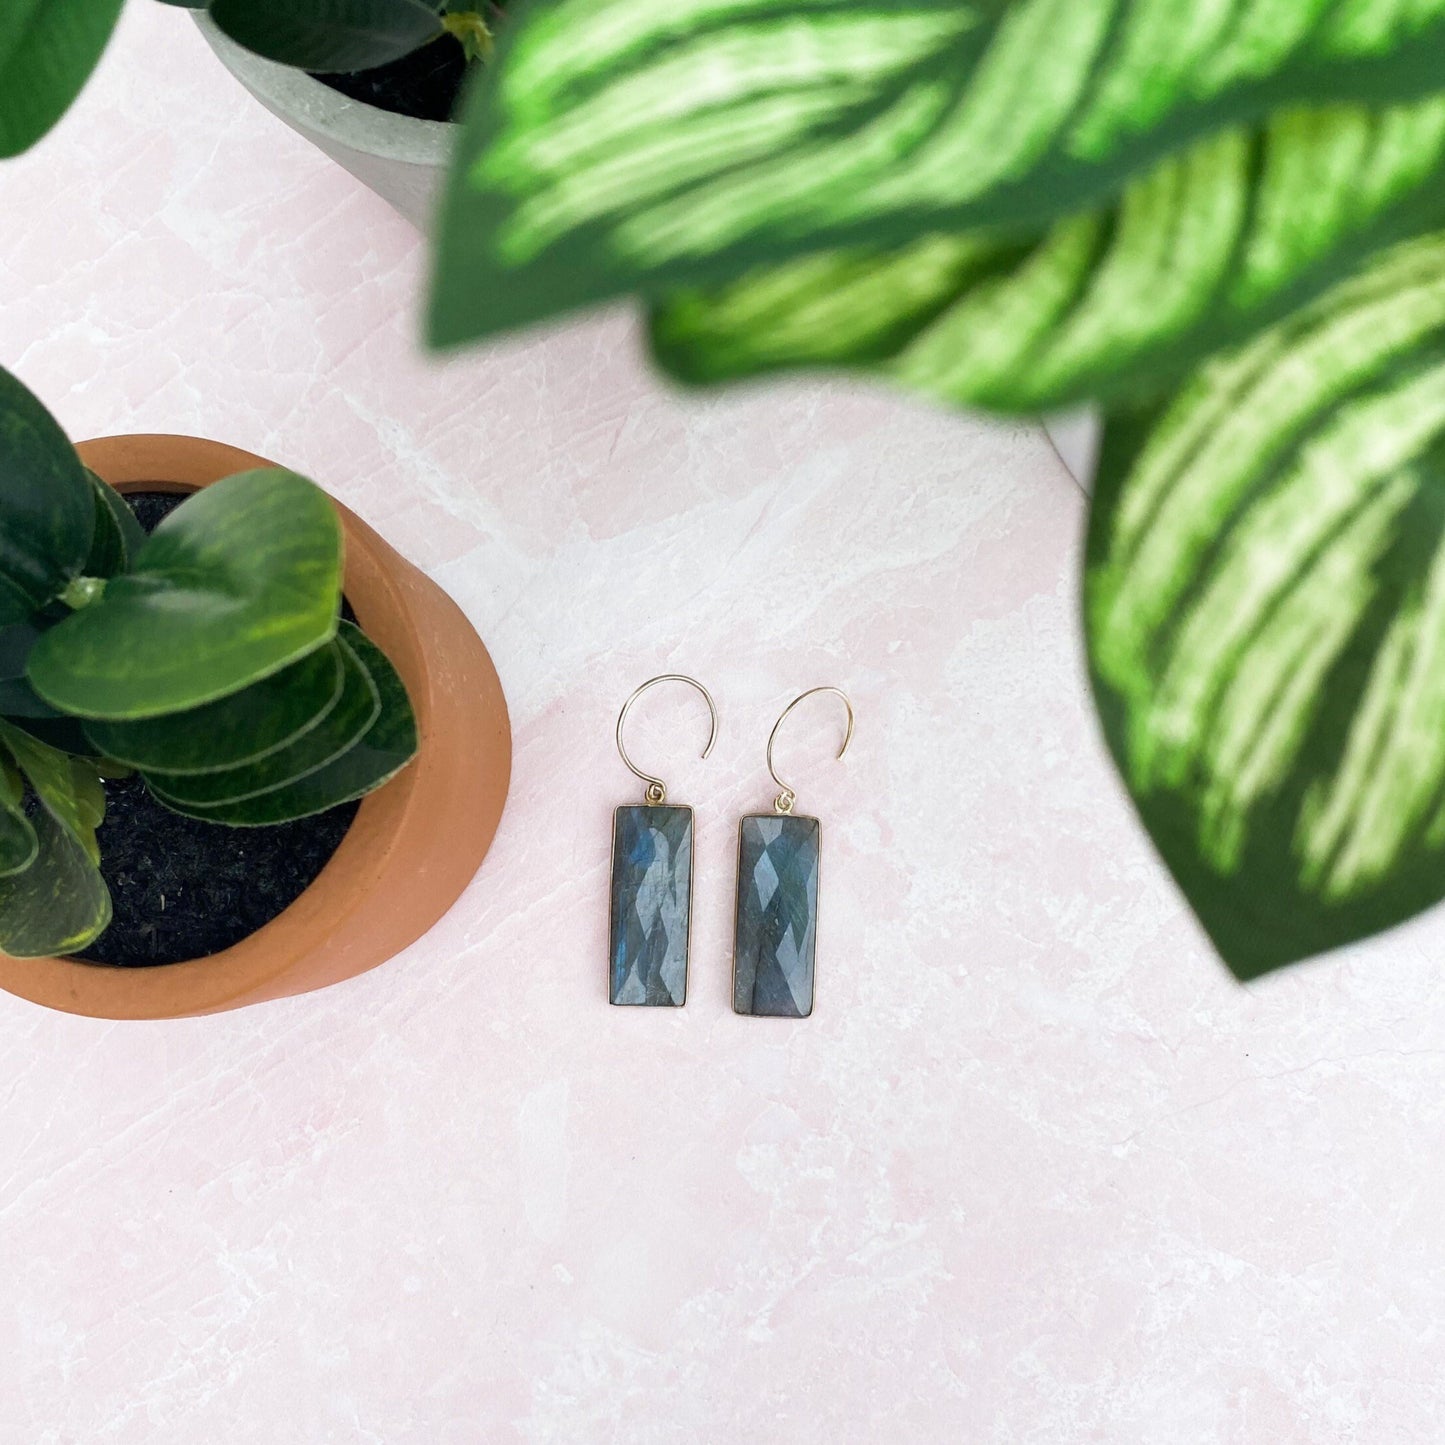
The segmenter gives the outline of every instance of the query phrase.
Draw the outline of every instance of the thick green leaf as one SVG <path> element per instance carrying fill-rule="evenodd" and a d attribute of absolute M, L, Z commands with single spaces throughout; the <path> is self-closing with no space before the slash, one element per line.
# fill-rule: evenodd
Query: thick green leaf
<path fill-rule="evenodd" d="M 335 508 L 315 484 L 290 471 L 267 469 L 238 474 L 197 493 L 160 522 L 128 573 L 109 582 L 102 598 L 45 633 L 30 656 L 29 677 L 38 694 L 63 711 L 89 719 L 138 719 L 186 710 L 229 695 L 284 668 L 329 641 L 334 634 L 341 589 L 342 535 Z"/>
<path fill-rule="evenodd" d="M 7 757 L 0 750 L 0 878 L 21 872 L 33 863 L 38 853 L 38 843 L 34 829 L 23 810 L 24 780 Z"/>
<path fill-rule="evenodd" d="M 8 719 L 13 725 L 37 740 L 56 750 L 78 757 L 96 759 L 98 755 L 77 719 L 64 716 L 44 717 L 15 714 Z"/>
<path fill-rule="evenodd" d="M 382 707 L 376 721 L 361 741 L 332 763 L 293 784 L 246 801 L 204 809 L 184 809 L 189 815 L 233 826 L 265 826 L 315 814 L 366 795 L 385 784 L 409 763 L 419 749 L 416 722 L 405 687 L 386 656 L 360 632 L 347 636 L 379 689 Z"/>
<path fill-rule="evenodd" d="M 367 733 L 380 715 L 381 701 L 377 686 L 351 646 L 359 631 L 345 622 L 335 644 L 343 663 L 343 685 L 340 699 L 320 721 L 284 747 L 260 759 L 218 772 L 182 774 L 148 770 L 143 774 L 155 795 L 174 809 L 187 810 L 241 802 L 294 783 L 329 764 L 350 749 Z"/>
<path fill-rule="evenodd" d="M 94 771 L 65 753 L 46 745 L 13 725 L 0 720 L 0 742 L 17 764 L 47 810 L 73 833 L 93 863 L 98 864 L 101 856 L 95 832 L 104 817 L 105 802 L 103 789 Z"/>
<path fill-rule="evenodd" d="M 83 568 L 84 576 L 108 579 L 124 571 L 145 544 L 146 534 L 125 500 L 94 473 L 87 469 L 86 474 L 97 502 L 94 529 L 90 551 Z"/>
<path fill-rule="evenodd" d="M 174 774 L 211 773 L 254 762 L 290 745 L 326 718 L 341 699 L 345 672 L 342 648 L 335 640 L 296 663 L 234 695 L 192 710 L 137 722 L 89 722 L 85 729 L 93 744 L 106 756 L 138 769 Z"/>
<path fill-rule="evenodd" d="M 100 58 L 120 12 L 122 0 L 6 0 L 0 8 L 0 157 L 16 156 L 38 141 L 62 116 L 79 93 Z"/>
<path fill-rule="evenodd" d="M 57 719 L 64 716 L 37 695 L 24 678 L 6 680 L 0 680 L 0 716 L 12 718 Z"/>
<path fill-rule="evenodd" d="M 94 528 L 95 501 L 82 464 L 62 430 L 41 403 L 10 374 L 0 369 L 0 628 L 22 622 L 54 600 L 81 571 L 89 551 Z"/>
<path fill-rule="evenodd" d="M 19 623 L 0 628 L 0 682 L 24 677 L 29 654 L 40 633 L 40 628 L 32 623 Z"/>
<path fill-rule="evenodd" d="M 471 95 L 445 203 L 430 319 L 430 339 L 443 347 L 633 291 L 656 297 L 675 287 L 724 285 L 758 268 L 810 253 L 865 248 L 878 252 L 981 228 L 1035 236 L 1059 219 L 1106 203 L 1156 162 L 1224 129 L 1254 126 L 1284 106 L 1406 104 L 1439 90 L 1445 0 L 1308 0 L 1302 3 L 1180 5 L 1177 0 L 889 0 L 674 0 L 566 0 L 510 6 L 498 59 Z"/>
<path fill-rule="evenodd" d="M 954 403 L 1024 411 L 1055 409 L 1087 398 L 1108 400 L 1153 394 L 1216 349 L 1236 343 L 1353 271 L 1362 257 L 1379 246 L 1445 223 L 1445 99 L 1377 111 L 1345 106 L 1284 112 L 1254 132 L 1226 131 L 1161 164 L 1128 186 L 1118 207 L 1062 221 L 1034 245 L 992 239 L 980 233 L 928 237 L 893 253 L 837 252 L 811 256 L 752 274 L 726 287 L 680 292 L 654 309 L 653 349 L 664 366 L 685 381 L 712 382 L 793 366 L 863 367 Z"/>
<path fill-rule="evenodd" d="M 1393 249 L 1357 277 L 1239 351 L 1211 364 L 1158 416 L 1110 422 L 1087 546 L 1086 624 L 1097 695 L 1108 741 L 1150 832 L 1226 961 L 1242 978 L 1371 934 L 1445 897 L 1445 232 Z"/>
<path fill-rule="evenodd" d="M 56 718 L 61 715 L 36 695 L 25 677 L 26 662 L 42 629 L 30 623 L 19 623 L 0 629 L 0 717 Z"/>
<path fill-rule="evenodd" d="M 33 820 L 39 851 L 34 863 L 22 872 L 0 879 L 0 950 L 15 957 L 40 957 L 77 952 L 94 941 L 111 922 L 112 908 L 110 894 L 100 874 L 70 831 L 54 819 L 46 809 L 40 809 Z"/>
<path fill-rule="evenodd" d="M 237 43 L 258 54 L 281 63 L 318 72 L 358 71 L 396 60 L 443 34 L 437 6 L 421 0 L 210 0 L 209 13 L 219 28 Z"/>

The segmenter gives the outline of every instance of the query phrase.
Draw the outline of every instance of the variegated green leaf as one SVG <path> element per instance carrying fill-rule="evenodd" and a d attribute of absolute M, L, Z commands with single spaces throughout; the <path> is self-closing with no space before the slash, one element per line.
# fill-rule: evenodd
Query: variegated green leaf
<path fill-rule="evenodd" d="M 760 267 L 811 254 L 910 248 L 922 237 L 984 230 L 1034 238 L 1059 219 L 1112 201 L 1131 178 L 1214 133 L 1257 125 L 1280 108 L 1354 103 L 1381 107 L 1418 101 L 1441 87 L 1445 0 L 1270 0 L 1266 3 L 1180 5 L 1177 0 L 683 0 L 570 0 L 525 4 L 510 7 L 498 59 L 470 100 L 444 209 L 429 334 L 444 346 L 632 291 L 655 297 L 677 287 L 724 285 Z"/>
<path fill-rule="evenodd" d="M 653 349 L 667 370 L 689 382 L 711 382 L 796 366 L 860 367 L 954 403 L 1026 412 L 1155 393 L 1212 351 L 1232 345 L 1347 275 L 1370 250 L 1445 222 L 1445 98 L 1380 110 L 1344 106 L 1283 112 L 1254 131 L 1231 130 L 1209 138 L 1129 184 L 1118 206 L 1062 221 L 1035 244 L 991 238 L 982 233 L 927 237 L 894 253 L 836 252 L 810 256 L 757 272 L 727 286 L 678 292 L 653 309 Z"/>
<path fill-rule="evenodd" d="M 1376 932 L 1445 897 L 1445 232 L 1387 251 L 1372 267 L 1234 353 L 1210 364 L 1156 417 L 1111 420 L 1090 527 L 1086 585 L 1087 640 L 1106 736 L 1147 826 L 1226 961 L 1243 978 Z"/>
<path fill-rule="evenodd" d="M 8 757 L 0 749 L 0 878 L 24 871 L 34 862 L 38 852 L 38 843 L 34 829 L 23 809 L 25 787 L 23 779 Z"/>
<path fill-rule="evenodd" d="M 95 833 L 104 818 L 105 800 L 103 788 L 95 771 L 80 760 L 45 744 L 12 724 L 0 720 L 0 741 L 34 789 L 44 807 L 76 837 L 92 863 L 98 865 L 101 854 Z"/>
<path fill-rule="evenodd" d="M 16 874 L 0 877 L 0 951 L 16 957 L 40 957 L 78 952 L 96 939 L 112 921 L 112 900 L 103 878 L 72 833 L 42 807 L 34 817 L 39 852 L 31 866 Z"/>

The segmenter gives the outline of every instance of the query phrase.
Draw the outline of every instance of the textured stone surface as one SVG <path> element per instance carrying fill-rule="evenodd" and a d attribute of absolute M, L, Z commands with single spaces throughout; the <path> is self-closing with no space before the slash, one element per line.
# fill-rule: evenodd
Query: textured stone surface
<path fill-rule="evenodd" d="M 734 965 L 734 1010 L 741 1014 L 805 1018 L 813 1009 L 818 900 L 820 830 L 817 818 L 797 816 L 751 815 L 740 821 L 739 872 Z"/>
<path fill-rule="evenodd" d="M 611 893 L 610 1002 L 620 1005 L 683 1006 L 686 995 L 691 901 L 693 812 L 688 806 L 620 806 L 615 813 Z"/>
<path fill-rule="evenodd" d="M 1225 1445 L 1441 1445 L 1440 1332 L 1445 1286 L 1445 908 L 1370 943 L 1241 989 L 1215 960 L 1121 793 L 1092 715 L 1077 623 L 1084 500 L 1034 425 L 992 425 L 863 385 L 785 380 L 711 393 L 681 392 L 649 375 L 630 307 L 511 338 L 439 367 L 415 351 L 422 244 L 414 229 L 232 82 L 182 9 L 136 0 L 76 110 L 36 153 L 0 163 L 0 354 L 77 435 L 176 430 L 234 441 L 314 475 L 446 587 L 481 629 L 506 684 L 517 738 L 513 798 L 485 868 L 449 917 L 392 964 L 327 991 L 216 1017 L 123 1026 L 64 1016 L 0 995 L 0 1445 Z M 621 694 L 673 666 L 703 679 L 725 707 L 718 750 L 702 762 L 707 710 L 690 688 L 658 688 L 629 722 L 629 748 L 697 808 L 692 968 L 686 1009 L 611 1009 L 604 984 L 611 816 L 625 784 L 611 732 Z M 813 682 L 843 685 L 858 708 L 858 737 L 839 764 L 836 702 L 809 704 L 779 735 L 779 770 L 825 822 L 819 1006 L 806 1026 L 736 1017 L 730 1005 L 739 816 L 758 808 L 766 731 L 785 702 Z"/>

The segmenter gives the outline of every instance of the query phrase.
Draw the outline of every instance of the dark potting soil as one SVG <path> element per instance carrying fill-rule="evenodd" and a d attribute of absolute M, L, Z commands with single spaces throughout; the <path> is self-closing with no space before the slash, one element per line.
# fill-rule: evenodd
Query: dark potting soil
<path fill-rule="evenodd" d="M 181 817 L 158 804 L 138 778 L 106 782 L 107 816 L 98 834 L 102 856 L 101 871 L 111 891 L 115 914 L 111 926 L 84 954 L 90 962 L 123 966 L 153 966 L 203 957 L 238 943 L 275 918 L 310 886 L 337 849 L 355 817 L 360 803 L 345 804 L 320 815 L 281 826 L 236 829 Z M 127 499 L 143 527 L 149 531 L 185 498 L 147 492 Z"/>
<path fill-rule="evenodd" d="M 467 73 L 467 62 L 461 44 L 446 34 L 398 60 L 367 70 L 349 73 L 315 73 L 314 78 L 349 97 L 387 111 L 425 120 L 445 122 L 451 119 Z"/>

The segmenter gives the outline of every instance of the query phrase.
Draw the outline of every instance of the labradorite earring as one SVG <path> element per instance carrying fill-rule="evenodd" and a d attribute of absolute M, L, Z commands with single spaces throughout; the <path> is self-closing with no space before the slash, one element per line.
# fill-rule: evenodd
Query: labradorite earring
<path fill-rule="evenodd" d="M 629 712 L 644 692 L 662 682 L 683 682 L 697 689 L 707 702 L 711 718 L 710 736 L 701 757 L 710 756 L 718 731 L 717 709 L 710 693 L 701 683 L 685 675 L 669 674 L 650 679 L 633 692 L 619 714 L 616 732 L 617 749 L 626 767 L 646 784 L 643 804 L 619 806 L 615 811 L 612 855 L 609 995 L 611 1004 L 680 1007 L 685 1004 L 690 942 L 694 816 L 692 807 L 668 804 L 665 782 L 636 768 L 626 750 L 622 731 Z"/>
<path fill-rule="evenodd" d="M 801 694 L 780 714 L 767 743 L 767 767 L 779 789 L 772 814 L 747 815 L 740 819 L 733 986 L 733 1010 L 742 1015 L 807 1018 L 813 1010 L 821 835 L 819 819 L 794 814 L 795 792 L 777 775 L 773 760 L 774 743 L 784 720 L 801 702 L 819 693 L 832 693 L 841 699 L 848 713 L 845 737 L 836 757 L 843 758 L 854 732 L 854 712 L 846 695 L 836 687 L 818 687 Z"/>

